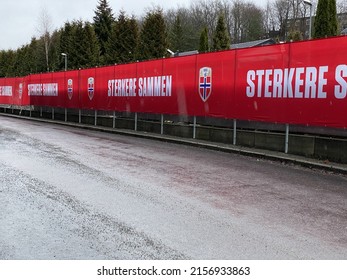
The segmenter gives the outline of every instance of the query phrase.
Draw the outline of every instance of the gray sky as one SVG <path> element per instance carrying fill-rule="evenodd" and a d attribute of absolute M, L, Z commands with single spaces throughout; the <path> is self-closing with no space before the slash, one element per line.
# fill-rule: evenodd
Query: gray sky
<path fill-rule="evenodd" d="M 63 26 L 65 22 L 79 19 L 92 21 L 98 0 L 0 0 L 0 50 L 9 49 L 16 49 L 30 42 L 31 38 L 38 35 L 39 16 L 44 8 L 51 18 L 53 29 L 57 29 Z M 147 8 L 159 5 L 165 10 L 170 8 L 187 7 L 193 0 L 109 0 L 110 5 L 116 16 L 120 10 L 124 9 L 128 15 L 135 14 L 136 16 L 144 14 Z M 267 0 L 254 0 L 253 2 L 260 5 Z"/>

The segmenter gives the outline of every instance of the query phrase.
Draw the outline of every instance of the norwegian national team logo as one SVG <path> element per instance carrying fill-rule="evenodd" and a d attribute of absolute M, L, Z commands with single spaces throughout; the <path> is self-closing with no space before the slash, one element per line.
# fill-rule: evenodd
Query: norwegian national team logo
<path fill-rule="evenodd" d="M 200 69 L 199 74 L 199 94 L 201 98 L 205 103 L 207 100 L 210 96 L 212 92 L 212 68 L 208 67 L 204 67 Z"/>
<path fill-rule="evenodd" d="M 23 83 L 19 83 L 19 92 L 18 90 L 19 95 L 19 99 L 22 99 L 23 91 Z"/>
<path fill-rule="evenodd" d="M 88 95 L 90 100 L 92 100 L 94 95 L 94 79 L 93 77 L 89 77 L 88 80 Z"/>
<path fill-rule="evenodd" d="M 71 101 L 73 94 L 73 81 L 72 79 L 68 79 L 67 84 L 67 89 L 68 97 Z"/>

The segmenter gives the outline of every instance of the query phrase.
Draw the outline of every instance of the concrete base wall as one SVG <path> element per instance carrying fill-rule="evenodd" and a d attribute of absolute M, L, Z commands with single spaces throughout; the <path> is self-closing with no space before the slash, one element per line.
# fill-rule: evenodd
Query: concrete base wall
<path fill-rule="evenodd" d="M 96 123 L 98 126 L 113 127 L 113 122 L 116 128 L 134 130 L 136 126 L 138 131 L 150 132 L 160 134 L 163 127 L 163 134 L 186 138 L 193 138 L 194 132 L 194 127 L 192 123 L 192 118 L 185 117 L 184 122 L 176 116 L 165 116 L 162 128 L 160 115 L 140 115 L 135 126 L 135 121 L 134 114 L 118 113 L 114 119 L 111 113 L 98 112 Z M 341 136 L 346 132 L 337 130 L 338 136 L 334 135 L 330 136 L 304 133 L 303 128 L 298 129 L 303 132 L 299 133 L 297 127 L 294 134 L 290 129 L 288 148 L 288 153 L 318 159 L 341 163 L 347 163 L 347 137 Z M 285 132 L 283 125 L 269 124 L 267 128 L 271 126 L 274 130 L 263 130 L 252 128 L 250 123 L 239 121 L 236 132 L 236 145 L 263 149 L 281 152 L 285 152 Z M 14 109 L 0 107 L 0 112 L 5 112 L 11 114 L 51 119 L 64 121 L 66 117 L 68 122 L 74 122 L 78 123 L 81 118 L 81 123 L 95 125 L 95 111 L 81 111 L 81 117 L 78 110 L 67 110 L 67 116 L 64 109 L 54 108 L 54 115 L 51 108 Z M 228 144 L 232 144 L 234 133 L 231 120 L 216 120 L 216 124 L 223 123 L 224 127 L 219 127 L 213 126 L 213 121 L 210 119 L 202 125 L 198 122 L 195 128 L 195 137 L 197 139 Z M 263 129 L 266 125 L 262 123 L 259 127 Z M 323 127 L 318 129 L 324 133 Z M 307 129 L 312 131 L 312 127 Z M 283 131 L 276 131 L 279 129 Z"/>

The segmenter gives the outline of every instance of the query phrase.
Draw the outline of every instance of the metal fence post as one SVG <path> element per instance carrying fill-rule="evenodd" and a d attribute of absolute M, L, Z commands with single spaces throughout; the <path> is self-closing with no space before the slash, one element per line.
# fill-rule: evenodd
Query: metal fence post
<path fill-rule="evenodd" d="M 115 127 L 115 111 L 113 111 L 113 123 L 112 126 L 114 130 Z"/>
<path fill-rule="evenodd" d="M 237 143 L 237 121 L 235 118 L 233 121 L 233 145 L 236 145 Z"/>
<path fill-rule="evenodd" d="M 196 116 L 194 116 L 193 125 L 193 139 L 196 139 Z"/>
<path fill-rule="evenodd" d="M 52 120 L 54 120 L 54 107 L 52 107 Z"/>
<path fill-rule="evenodd" d="M 163 135 L 164 129 L 164 117 L 162 113 L 161 115 L 161 135 Z"/>
<path fill-rule="evenodd" d="M 135 125 L 134 130 L 137 131 L 137 127 L 138 117 L 137 111 L 135 114 Z"/>
<path fill-rule="evenodd" d="M 67 108 L 65 108 L 65 122 L 67 122 Z"/>
<path fill-rule="evenodd" d="M 97 110 L 95 110 L 95 114 L 94 125 L 97 126 Z"/>
<path fill-rule="evenodd" d="M 79 109 L 79 123 L 81 123 L 81 109 Z"/>
<path fill-rule="evenodd" d="M 286 124 L 285 140 L 285 151 L 286 155 L 288 153 L 289 143 L 289 124 Z"/>

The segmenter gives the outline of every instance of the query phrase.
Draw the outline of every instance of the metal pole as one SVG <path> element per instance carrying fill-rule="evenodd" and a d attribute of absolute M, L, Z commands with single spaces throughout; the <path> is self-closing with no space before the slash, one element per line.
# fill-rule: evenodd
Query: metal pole
<path fill-rule="evenodd" d="M 65 108 L 65 122 L 67 122 L 67 108 Z"/>
<path fill-rule="evenodd" d="M 161 115 L 161 135 L 163 135 L 164 129 L 164 117 L 162 113 Z"/>
<path fill-rule="evenodd" d="M 313 38 L 312 37 L 312 4 L 311 0 L 303 0 L 305 6 L 306 5 L 310 6 L 310 13 L 309 28 L 309 39 Z"/>
<path fill-rule="evenodd" d="M 310 16 L 309 31 L 309 39 L 312 39 L 312 4 L 311 2 L 310 9 Z"/>
<path fill-rule="evenodd" d="M 97 110 L 95 110 L 95 116 L 94 125 L 97 126 Z"/>
<path fill-rule="evenodd" d="M 52 107 L 52 120 L 54 120 L 54 107 Z"/>
<path fill-rule="evenodd" d="M 233 145 L 236 145 L 237 141 L 237 121 L 235 118 L 233 121 Z"/>
<path fill-rule="evenodd" d="M 112 126 L 114 130 L 115 127 L 115 111 L 113 111 L 113 125 Z"/>
<path fill-rule="evenodd" d="M 193 139 L 196 139 L 196 116 L 194 116 L 193 129 Z"/>
<path fill-rule="evenodd" d="M 42 117 L 42 107 L 40 107 L 40 117 Z"/>
<path fill-rule="evenodd" d="M 81 123 L 81 109 L 79 109 L 79 123 Z"/>
<path fill-rule="evenodd" d="M 65 71 L 67 71 L 67 54 L 66 53 L 62 53 L 60 54 L 64 57 L 65 63 Z"/>
<path fill-rule="evenodd" d="M 135 115 L 135 125 L 134 130 L 137 131 L 137 126 L 138 116 L 136 112 Z"/>
<path fill-rule="evenodd" d="M 286 124 L 286 128 L 285 141 L 285 151 L 286 155 L 288 153 L 289 143 L 289 124 Z"/>

